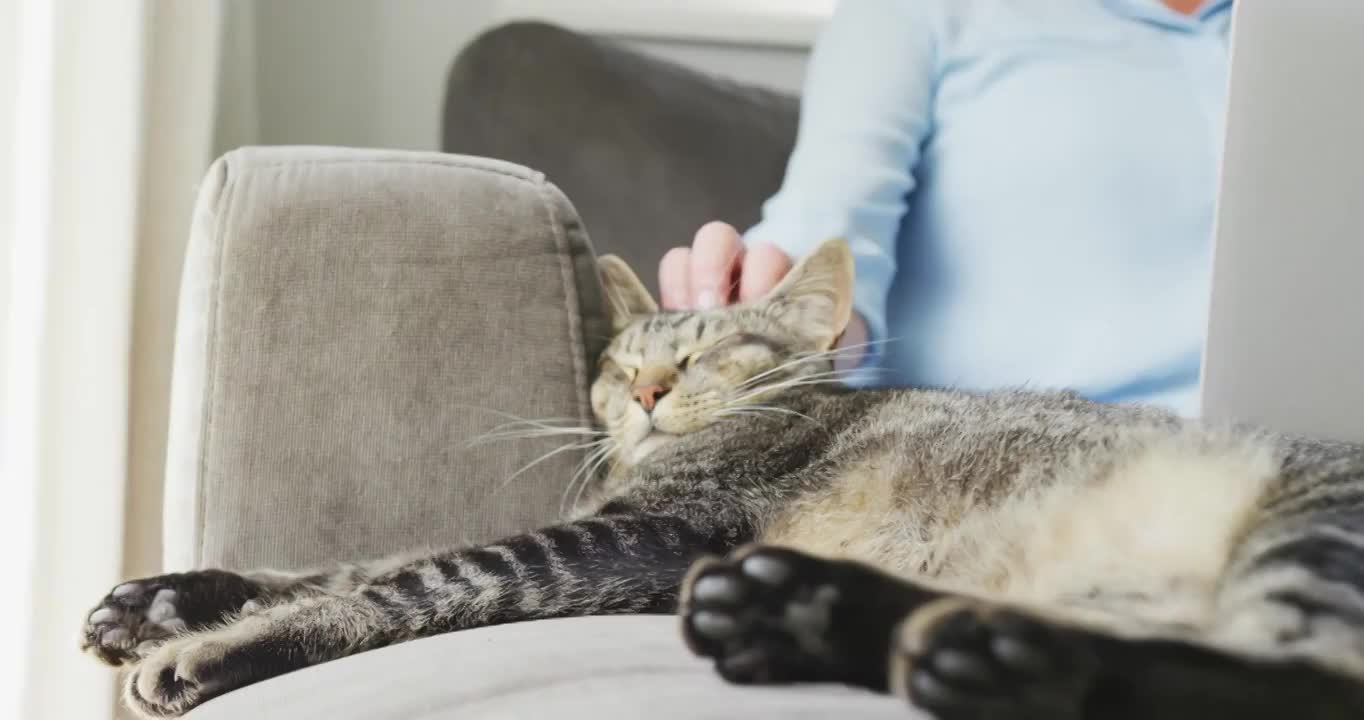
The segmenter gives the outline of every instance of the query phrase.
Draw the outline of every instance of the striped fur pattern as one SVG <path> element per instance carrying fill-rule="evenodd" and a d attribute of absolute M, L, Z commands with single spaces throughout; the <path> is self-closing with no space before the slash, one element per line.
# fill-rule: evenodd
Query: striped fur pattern
<path fill-rule="evenodd" d="M 1230 688 L 1263 677 L 1345 679 L 1319 686 L 1286 681 L 1283 702 L 1346 691 L 1364 677 L 1364 450 L 1354 445 L 1282 437 L 1250 428 L 1202 426 L 1147 408 L 1095 404 L 1069 393 L 969 393 L 929 389 L 847 390 L 830 362 L 850 312 L 852 262 L 845 244 L 832 240 L 803 260 L 769 296 L 748 306 L 662 314 L 629 268 L 610 256 L 600 262 L 617 336 L 602 356 L 591 397 L 602 431 L 530 425 L 528 433 L 584 432 L 604 470 L 574 478 L 576 501 L 562 524 L 483 546 L 429 552 L 297 573 L 204 571 L 132 581 L 115 588 L 86 619 L 84 646 L 100 660 L 127 668 L 126 701 L 147 717 L 174 717 L 220 693 L 299 668 L 413 638 L 505 622 L 576 615 L 676 611 L 681 600 L 687 643 L 735 680 L 837 680 L 901 692 L 944 717 L 1078 717 L 1106 668 L 1170 666 L 1169 677 L 1191 678 L 1215 665 Z M 993 710 L 943 701 L 946 676 L 928 676 L 935 647 L 969 655 L 960 643 L 995 626 L 1077 650 L 1073 673 L 1056 682 L 1044 707 Z M 989 657 L 973 666 L 1001 683 L 1008 662 Z M 787 608 L 756 631 L 761 606 Z M 1274 663 L 1292 663 L 1291 674 L 1275 677 Z"/>

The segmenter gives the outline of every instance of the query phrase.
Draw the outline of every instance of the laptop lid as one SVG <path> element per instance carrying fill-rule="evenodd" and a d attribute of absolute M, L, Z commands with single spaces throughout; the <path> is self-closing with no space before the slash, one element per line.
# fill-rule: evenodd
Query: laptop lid
<path fill-rule="evenodd" d="M 1234 7 L 1226 133 L 1215 236 L 1211 304 L 1203 366 L 1202 403 L 1205 418 L 1246 420 L 1284 431 L 1364 442 L 1364 2 L 1355 0 L 1238 0 Z"/>

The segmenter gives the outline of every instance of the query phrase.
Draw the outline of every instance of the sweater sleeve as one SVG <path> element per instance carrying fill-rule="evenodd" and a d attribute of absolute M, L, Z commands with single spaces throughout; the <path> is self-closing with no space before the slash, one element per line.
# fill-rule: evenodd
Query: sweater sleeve
<path fill-rule="evenodd" d="M 761 221 L 745 233 L 745 243 L 768 242 L 797 259 L 828 238 L 844 237 L 855 257 L 854 309 L 865 319 L 872 342 L 863 366 L 879 362 L 879 345 L 887 339 L 886 300 L 896 269 L 896 243 L 909 203 L 922 142 L 930 134 L 931 108 L 938 73 L 937 12 L 928 0 L 846 0 L 840 3 L 814 45 L 804 89 L 797 141 L 780 190 L 764 204 Z"/>

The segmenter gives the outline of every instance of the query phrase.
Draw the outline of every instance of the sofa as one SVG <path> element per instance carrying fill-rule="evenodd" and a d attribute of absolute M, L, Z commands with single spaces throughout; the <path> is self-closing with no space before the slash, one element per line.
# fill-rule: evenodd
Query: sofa
<path fill-rule="evenodd" d="M 551 172 L 475 155 L 308 147 L 237 149 L 213 163 L 199 193 L 183 277 L 175 348 L 165 510 L 167 568 L 298 568 L 342 558 L 373 557 L 411 548 L 484 542 L 555 521 L 582 451 L 550 455 L 526 472 L 517 472 L 556 447 L 554 440 L 477 441 L 510 417 L 591 421 L 587 393 L 595 357 L 609 336 L 587 223 Z M 899 700 L 835 685 L 776 688 L 729 686 L 686 650 L 671 616 L 611 616 L 536 621 L 463 631 L 384 648 L 292 673 L 226 694 L 189 713 L 192 720 L 415 720 L 503 718 L 907 718 L 915 714 Z M 780 178 L 780 168 L 748 163 L 722 183 L 708 184 L 699 166 L 631 178 L 634 152 L 592 154 L 541 145 L 542 152 L 494 147 L 509 136 L 468 127 L 468 151 L 554 166 L 591 204 L 594 221 L 611 231 L 610 247 L 648 271 L 661 246 L 680 242 L 705 218 L 749 219 Z M 677 101 L 690 91 L 749 103 L 755 119 L 780 98 L 672 69 L 653 91 Z M 477 97 L 466 64 L 524 48 L 497 34 L 461 57 L 451 75 L 452 96 Z M 748 150 L 774 159 L 789 146 L 791 127 L 751 126 Z M 666 162 L 672 128 L 664 121 L 657 136 L 631 135 L 652 162 Z M 547 42 L 581 40 L 539 25 L 515 30 Z M 478 114 L 447 107 L 448 130 Z M 592 186 L 592 167 L 629 181 Z M 725 151 L 702 148 L 715 172 Z M 630 239 L 651 226 L 660 234 L 633 245 Z M 631 202 L 611 200 L 622 192 L 638 193 Z M 491 106 L 516 99 L 482 97 Z"/>

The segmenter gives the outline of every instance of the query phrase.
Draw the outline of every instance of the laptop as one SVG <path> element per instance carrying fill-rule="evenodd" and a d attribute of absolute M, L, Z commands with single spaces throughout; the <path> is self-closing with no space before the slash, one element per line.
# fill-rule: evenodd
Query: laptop
<path fill-rule="evenodd" d="M 1364 442 L 1364 3 L 1359 0 L 1237 0 L 1232 21 L 1229 95 L 1214 245 L 1212 292 L 1201 389 L 1203 417 L 1251 421 L 1281 431 Z"/>

